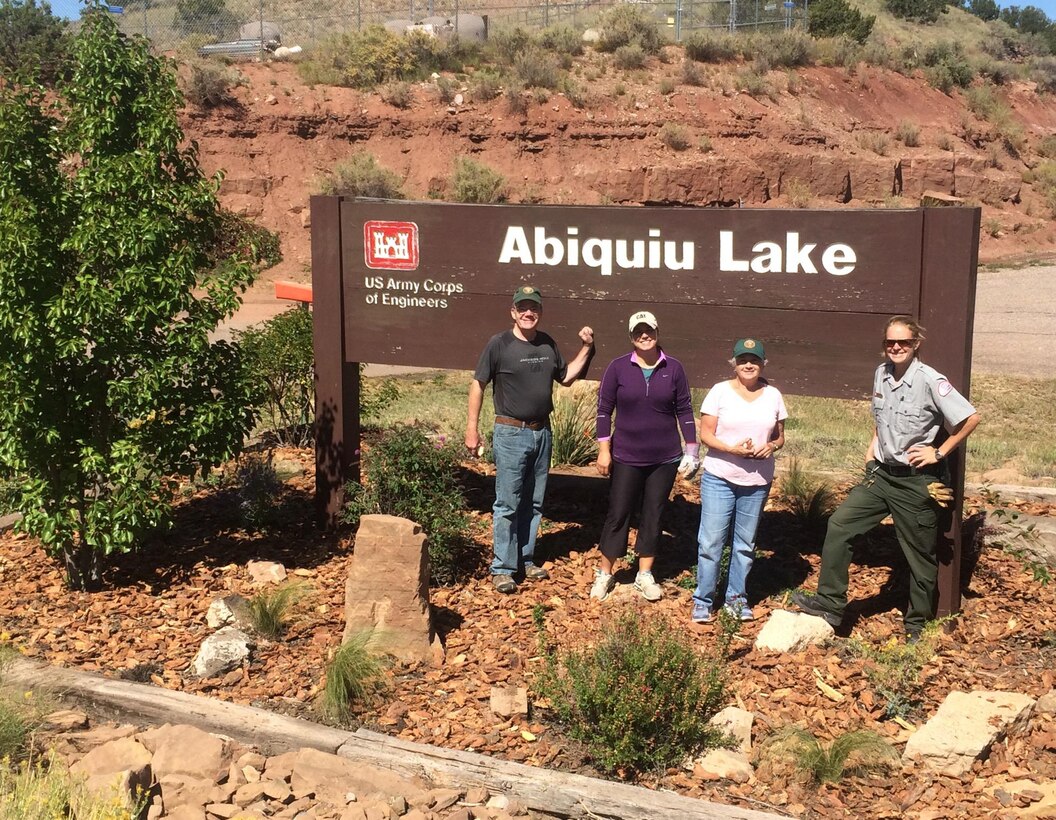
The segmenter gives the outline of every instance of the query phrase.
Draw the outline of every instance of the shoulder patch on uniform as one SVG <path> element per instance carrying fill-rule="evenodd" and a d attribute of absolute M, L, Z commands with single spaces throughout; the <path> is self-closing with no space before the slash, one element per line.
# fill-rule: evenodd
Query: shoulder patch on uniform
<path fill-rule="evenodd" d="M 943 378 L 937 382 L 937 390 L 940 396 L 944 397 L 951 393 L 954 389 L 951 383 L 947 379 Z"/>

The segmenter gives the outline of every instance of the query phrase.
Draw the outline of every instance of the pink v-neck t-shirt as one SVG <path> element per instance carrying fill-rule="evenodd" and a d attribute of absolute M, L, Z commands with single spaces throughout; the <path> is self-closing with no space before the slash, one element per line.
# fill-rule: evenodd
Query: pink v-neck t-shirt
<path fill-rule="evenodd" d="M 755 400 L 750 402 L 741 397 L 726 380 L 711 387 L 701 406 L 701 414 L 717 417 L 716 436 L 722 443 L 733 445 L 750 438 L 756 447 L 770 439 L 777 422 L 787 418 L 788 414 L 780 391 L 769 385 L 764 386 Z M 772 484 L 774 476 L 774 458 L 758 459 L 742 457 L 728 453 L 709 450 L 703 461 L 703 469 L 710 474 L 740 486 L 759 486 Z"/>

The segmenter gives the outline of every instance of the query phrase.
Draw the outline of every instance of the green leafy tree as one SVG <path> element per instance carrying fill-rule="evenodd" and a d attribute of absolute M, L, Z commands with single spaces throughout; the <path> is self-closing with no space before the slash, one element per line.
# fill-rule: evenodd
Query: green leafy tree
<path fill-rule="evenodd" d="M 969 8 L 970 13 L 979 18 L 985 21 L 997 20 L 1001 12 L 996 0 L 971 0 Z"/>
<path fill-rule="evenodd" d="M 45 2 L 38 6 L 34 0 L 0 0 L 0 74 L 28 79 L 35 79 L 50 86 L 61 73 L 69 42 L 65 21 L 52 15 L 50 4 Z"/>
<path fill-rule="evenodd" d="M 238 19 L 227 7 L 224 0 L 178 0 L 172 27 L 182 35 L 199 34 L 207 35 L 220 39 L 235 35 L 235 31 L 239 25 Z"/>
<path fill-rule="evenodd" d="M 809 7 L 809 33 L 815 37 L 834 37 L 843 35 L 863 44 L 871 32 L 875 21 L 875 16 L 864 16 L 845 0 L 815 0 Z"/>
<path fill-rule="evenodd" d="M 18 475 L 22 526 L 63 562 L 69 585 L 84 589 L 99 583 L 103 556 L 135 549 L 144 534 L 166 522 L 171 496 L 170 476 L 212 466 L 234 455 L 252 424 L 255 396 L 237 345 L 209 341 L 209 333 L 238 307 L 241 293 L 253 278 L 250 264 L 236 257 L 209 265 L 221 219 L 216 196 L 219 180 L 203 176 L 194 143 L 187 144 L 176 117 L 181 101 L 173 69 L 152 55 L 145 39 L 124 37 L 108 14 L 89 9 L 72 47 L 72 80 L 53 96 L 33 87 L 0 90 L 0 380 L 6 395 L 0 406 L 0 472 Z"/>
<path fill-rule="evenodd" d="M 894 16 L 918 23 L 935 23 L 941 15 L 948 12 L 949 2 L 945 0 L 886 0 L 886 7 Z"/>

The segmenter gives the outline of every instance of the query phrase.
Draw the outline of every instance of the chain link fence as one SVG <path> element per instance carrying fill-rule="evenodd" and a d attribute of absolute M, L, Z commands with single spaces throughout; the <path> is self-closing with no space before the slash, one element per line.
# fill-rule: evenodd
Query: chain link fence
<path fill-rule="evenodd" d="M 568 2 L 537 0 L 533 2 L 460 0 L 305 0 L 294 4 L 286 0 L 136 0 L 122 7 L 111 6 L 123 31 L 129 34 L 142 34 L 159 50 L 175 49 L 185 44 L 195 46 L 210 42 L 240 43 L 247 54 L 276 43 L 309 48 L 330 34 L 358 30 L 369 26 L 389 24 L 393 30 L 410 24 L 428 23 L 474 37 L 479 27 L 492 31 L 515 26 L 537 29 L 562 24 L 584 29 L 596 24 L 601 14 L 619 0 Z M 805 25 L 809 0 L 632 0 L 636 6 L 650 10 L 667 38 L 677 43 L 693 32 L 707 29 L 737 31 L 774 30 Z M 238 53 L 238 47 L 222 53 Z"/>

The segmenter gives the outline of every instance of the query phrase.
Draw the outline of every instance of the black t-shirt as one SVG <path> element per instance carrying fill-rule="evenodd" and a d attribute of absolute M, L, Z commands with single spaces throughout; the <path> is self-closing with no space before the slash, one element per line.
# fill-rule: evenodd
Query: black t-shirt
<path fill-rule="evenodd" d="M 473 378 L 484 385 L 494 381 L 494 406 L 496 414 L 530 422 L 547 420 L 552 409 L 552 382 L 564 380 L 567 367 L 554 341 L 548 334 L 537 331 L 531 343 L 516 337 L 511 329 L 490 338 L 479 359 Z"/>

